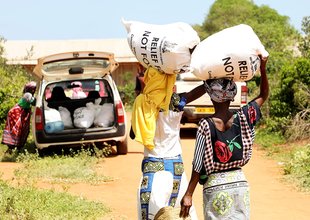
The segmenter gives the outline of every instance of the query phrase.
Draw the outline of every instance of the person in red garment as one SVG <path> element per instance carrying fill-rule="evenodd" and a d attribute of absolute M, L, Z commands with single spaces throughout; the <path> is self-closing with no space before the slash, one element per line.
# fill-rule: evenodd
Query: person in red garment
<path fill-rule="evenodd" d="M 266 72 L 266 68 L 267 58 L 260 57 L 261 61 L 260 72 L 261 72 L 260 91 L 259 95 L 236 112 L 230 112 L 229 107 L 237 92 L 236 83 L 228 79 L 217 79 L 205 81 L 206 90 L 211 98 L 216 112 L 211 116 L 200 121 L 196 137 L 195 151 L 194 155 L 191 178 L 186 192 L 181 201 L 181 206 L 180 217 L 187 217 L 192 203 L 192 196 L 198 182 L 203 185 L 203 207 L 205 220 L 226 219 L 248 220 L 250 216 L 249 185 L 241 168 L 250 160 L 252 153 L 252 147 L 255 135 L 255 131 L 254 127 L 261 117 L 261 113 L 260 108 L 268 97 L 269 93 L 269 85 Z"/>
<path fill-rule="evenodd" d="M 30 129 L 31 107 L 35 103 L 35 99 L 33 96 L 36 90 L 36 83 L 32 81 L 24 85 L 23 93 L 23 97 L 19 99 L 18 103 L 14 107 L 10 109 L 7 116 L 7 120 L 5 126 L 2 137 L 2 144 L 8 145 L 7 153 L 11 153 L 15 149 L 19 151 L 21 150 L 25 143 L 29 134 Z"/>

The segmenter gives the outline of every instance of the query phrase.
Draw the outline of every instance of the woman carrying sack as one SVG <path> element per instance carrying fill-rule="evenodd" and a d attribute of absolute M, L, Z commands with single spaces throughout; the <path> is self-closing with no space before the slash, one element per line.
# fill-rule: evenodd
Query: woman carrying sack
<path fill-rule="evenodd" d="M 245 106 L 235 113 L 229 111 L 230 104 L 237 92 L 235 84 L 232 80 L 226 79 L 215 79 L 205 81 L 206 89 L 212 100 L 215 109 L 215 113 L 211 116 L 200 121 L 197 132 L 192 174 L 187 190 L 181 202 L 181 206 L 180 217 L 187 217 L 192 203 L 192 196 L 198 181 L 203 185 L 203 201 L 204 219 L 249 219 L 250 213 L 249 190 L 248 183 L 241 168 L 250 160 L 252 152 L 252 147 L 254 139 L 254 127 L 261 117 L 260 108 L 268 97 L 269 91 L 268 81 L 265 68 L 267 59 L 260 56 L 261 62 L 260 70 L 261 74 L 260 90 L 260 94 Z"/>

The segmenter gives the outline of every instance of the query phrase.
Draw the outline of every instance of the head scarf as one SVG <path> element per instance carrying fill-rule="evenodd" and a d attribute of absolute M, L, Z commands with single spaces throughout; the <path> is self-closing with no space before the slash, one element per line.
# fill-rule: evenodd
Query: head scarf
<path fill-rule="evenodd" d="M 33 94 L 35 93 L 36 89 L 36 82 L 32 81 L 30 82 L 29 82 L 24 86 L 23 93 L 28 93 L 26 92 Z"/>
<path fill-rule="evenodd" d="M 31 103 L 35 100 L 34 99 L 31 93 L 27 92 L 26 93 L 25 92 L 23 96 L 18 102 L 19 106 L 20 106 L 24 109 L 29 109 L 31 107 Z"/>
<path fill-rule="evenodd" d="M 237 92 L 237 88 L 235 83 L 233 80 L 225 79 L 211 79 L 213 80 L 208 80 L 204 81 L 204 84 L 207 92 L 212 100 L 219 103 L 229 101 L 233 101 L 235 96 Z"/>

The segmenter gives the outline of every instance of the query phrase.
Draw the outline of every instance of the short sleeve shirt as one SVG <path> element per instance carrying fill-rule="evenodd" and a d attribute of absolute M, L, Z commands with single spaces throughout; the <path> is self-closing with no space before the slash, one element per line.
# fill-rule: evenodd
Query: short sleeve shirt
<path fill-rule="evenodd" d="M 209 127 L 211 131 L 211 138 L 213 150 L 213 161 L 221 163 L 226 163 L 242 159 L 243 145 L 241 133 L 240 119 L 237 112 L 232 116 L 234 117 L 232 126 L 224 132 L 217 130 L 211 119 L 207 119 L 209 123 Z M 197 133 L 195 150 L 193 163 L 193 167 L 196 172 L 200 172 L 203 167 L 204 155 L 206 144 L 206 136 L 200 131 L 203 131 L 205 125 L 200 124 Z M 261 117 L 260 109 L 256 102 L 252 101 L 245 106 L 240 109 L 244 114 L 247 122 L 251 131 L 251 136 L 254 141 L 254 127 Z"/>

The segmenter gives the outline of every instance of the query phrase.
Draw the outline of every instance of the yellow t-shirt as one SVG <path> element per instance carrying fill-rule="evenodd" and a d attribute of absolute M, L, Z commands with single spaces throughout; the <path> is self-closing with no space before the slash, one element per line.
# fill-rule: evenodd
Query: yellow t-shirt
<path fill-rule="evenodd" d="M 145 83 L 145 87 L 142 93 L 136 97 L 133 107 L 132 114 L 132 122 L 131 122 L 133 131 L 135 134 L 135 140 L 141 143 L 146 147 L 150 149 L 154 149 L 154 140 L 156 125 L 156 121 L 159 110 L 162 109 L 166 112 L 169 108 L 169 105 L 174 86 L 176 79 L 176 74 L 168 74 L 162 73 L 154 68 L 150 67 L 145 71 L 144 81 Z"/>

